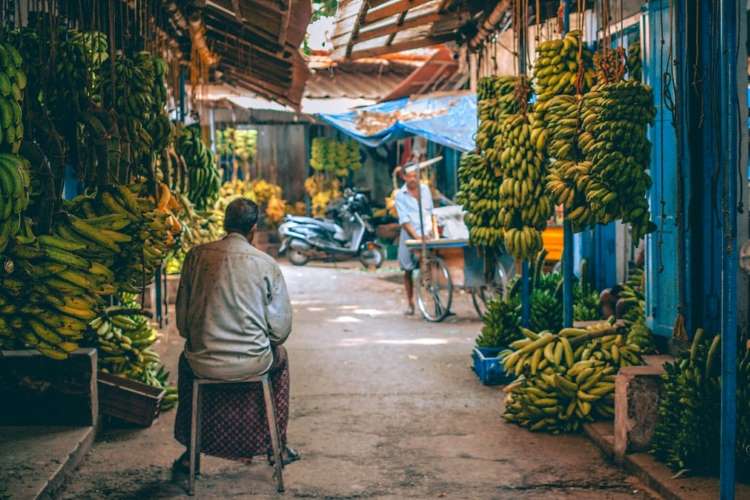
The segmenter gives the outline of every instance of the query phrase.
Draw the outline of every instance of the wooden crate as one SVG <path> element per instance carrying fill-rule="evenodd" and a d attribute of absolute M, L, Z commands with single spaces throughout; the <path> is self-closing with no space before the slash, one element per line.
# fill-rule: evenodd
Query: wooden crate
<path fill-rule="evenodd" d="M 100 408 L 100 414 L 110 416 L 134 424 L 146 427 L 150 426 L 158 416 L 161 402 L 165 394 L 165 390 L 110 374 L 100 372 L 98 378 L 98 385 Z"/>

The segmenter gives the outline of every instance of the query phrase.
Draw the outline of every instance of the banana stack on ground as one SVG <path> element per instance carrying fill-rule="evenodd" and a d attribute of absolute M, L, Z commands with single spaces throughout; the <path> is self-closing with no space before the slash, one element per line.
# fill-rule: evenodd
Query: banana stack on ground
<path fill-rule="evenodd" d="M 213 156 L 202 140 L 199 126 L 196 124 L 181 128 L 177 138 L 177 151 L 184 159 L 187 165 L 189 178 L 189 185 L 188 198 L 197 210 L 206 210 L 213 206 L 217 200 L 221 186 L 221 173 L 216 167 Z"/>
<path fill-rule="evenodd" d="M 595 76 L 591 51 L 581 45 L 581 34 L 579 30 L 569 31 L 562 39 L 549 40 L 541 42 L 536 48 L 537 56 L 533 74 L 535 91 L 537 98 L 537 106 L 548 101 L 555 96 L 564 94 L 573 95 L 577 93 L 577 84 L 580 76 L 583 90 L 593 87 Z M 579 49 L 583 67 L 582 71 L 579 67 Z"/>
<path fill-rule="evenodd" d="M 483 324 L 482 330 L 476 340 L 476 346 L 481 347 L 493 348 L 502 347 L 507 347 L 513 342 L 522 338 L 522 334 L 520 330 L 521 310 L 520 303 L 517 297 L 510 297 L 506 299 L 499 295 L 487 304 L 487 310 L 482 318 Z"/>
<path fill-rule="evenodd" d="M 651 145 L 646 134 L 648 125 L 653 123 L 655 112 L 651 88 L 638 81 L 631 80 L 599 84 L 584 96 L 581 109 L 582 127 L 583 132 L 579 135 L 578 144 L 587 161 L 588 170 L 585 174 L 586 181 L 583 186 L 589 206 L 585 210 L 592 212 L 594 220 L 601 225 L 619 219 L 632 225 L 632 238 L 637 241 L 657 227 L 649 219 L 649 210 L 646 195 L 652 181 L 648 173 Z"/>
<path fill-rule="evenodd" d="M 168 374 L 158 354 L 151 348 L 159 337 L 157 331 L 151 326 L 147 317 L 140 313 L 135 304 L 125 304 L 127 305 L 108 308 L 88 325 L 87 336 L 88 343 L 99 350 L 99 367 L 102 371 L 144 383 L 151 386 L 166 389 L 167 393 L 162 403 L 162 411 L 171 408 L 176 404 L 177 396 L 176 389 L 168 384 Z"/>
<path fill-rule="evenodd" d="M 27 84 L 27 78 L 23 68 L 23 59 L 19 51 L 12 45 L 8 43 L 0 43 L 0 152 L 18 153 L 20 148 L 24 133 L 22 110 L 24 91 Z"/>
<path fill-rule="evenodd" d="M 522 328 L 525 338 L 511 343 L 512 350 L 503 351 L 500 356 L 507 373 L 514 373 L 518 379 L 505 388 L 506 396 L 504 419 L 535 431 L 543 431 L 555 433 L 577 431 L 583 423 L 599 418 L 611 418 L 614 414 L 614 380 L 617 372 L 622 365 L 643 364 L 637 347 L 627 344 L 624 335 L 607 322 L 586 329 L 566 328 L 555 334 L 548 332 L 535 333 Z"/>
<path fill-rule="evenodd" d="M 30 202 L 30 190 L 31 182 L 28 162 L 23 158 L 14 154 L 0 153 L 0 255 L 18 233 L 21 227 L 23 214 Z"/>
<path fill-rule="evenodd" d="M 639 345 L 642 353 L 647 354 L 653 353 L 657 351 L 653 335 L 646 323 L 645 308 L 645 295 L 643 287 L 643 282 L 644 272 L 642 267 L 635 267 L 630 272 L 628 279 L 621 287 L 617 308 L 625 311 L 622 317 L 629 329 L 628 334 L 628 343 Z"/>
<path fill-rule="evenodd" d="M 720 334 L 710 338 L 700 329 L 695 332 L 689 351 L 682 354 L 674 362 L 665 364 L 656 425 L 652 442 L 652 453 L 659 459 L 675 470 L 688 469 L 697 473 L 714 473 L 718 465 L 720 434 L 720 357 Z M 743 403 L 747 409 L 748 400 L 739 398 L 737 415 L 740 419 L 749 420 L 748 413 L 741 410 Z M 737 380 L 737 388 L 746 387 L 750 380 Z M 743 360 L 746 365 L 748 357 L 746 352 Z M 744 357 L 740 353 L 738 361 Z M 743 394 L 740 388 L 738 396 Z"/>
<path fill-rule="evenodd" d="M 476 153 L 467 153 L 461 157 L 458 174 L 460 190 L 457 196 L 457 201 L 467 213 L 465 217 L 472 244 L 490 248 L 498 247 L 502 242 L 503 232 L 498 219 L 500 203 L 499 198 L 499 182 L 493 170 L 489 166 L 485 157 Z"/>
<path fill-rule="evenodd" d="M 545 227 L 554 207 L 544 188 L 544 180 L 546 176 L 546 161 L 539 135 L 532 135 L 532 122 L 529 114 L 520 113 L 509 117 L 503 122 L 502 133 L 495 141 L 503 145 L 500 161 L 503 179 L 500 189 L 500 204 L 499 221 L 503 228 L 505 249 L 517 259 L 532 259 L 542 248 L 541 232 Z"/>

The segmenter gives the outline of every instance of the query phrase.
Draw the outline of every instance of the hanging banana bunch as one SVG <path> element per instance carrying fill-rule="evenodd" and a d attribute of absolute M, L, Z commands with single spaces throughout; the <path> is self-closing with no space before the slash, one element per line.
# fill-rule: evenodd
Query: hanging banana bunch
<path fill-rule="evenodd" d="M 580 95 L 590 89 L 595 79 L 591 52 L 582 45 L 582 32 L 572 30 L 561 39 L 542 42 L 537 49 L 538 56 L 534 74 L 534 85 L 538 100 L 535 106 L 535 116 L 538 130 L 534 130 L 538 146 L 545 146 L 550 161 L 547 178 L 547 190 L 555 202 L 566 207 L 566 218 L 572 222 L 575 232 L 594 222 L 585 210 L 587 203 L 585 194 L 578 186 L 579 178 L 586 175 L 588 169 L 577 146 L 580 124 Z"/>
<path fill-rule="evenodd" d="M 23 214 L 29 204 L 30 196 L 30 187 L 29 166 L 27 161 L 20 156 L 2 153 L 0 157 L 0 255 L 21 229 Z"/>
<path fill-rule="evenodd" d="M 588 179 L 584 187 L 589 208 L 598 224 L 606 224 L 616 219 L 631 224 L 633 240 L 637 241 L 657 227 L 649 219 L 647 192 L 652 182 L 648 173 L 651 145 L 647 137 L 647 126 L 653 123 L 655 112 L 651 88 L 636 80 L 600 83 L 584 96 L 581 111 L 583 132 L 579 135 L 579 146 L 589 164 Z"/>
<path fill-rule="evenodd" d="M 499 197 L 502 180 L 499 163 L 503 145 L 496 139 L 500 133 L 503 121 L 507 116 L 518 112 L 519 104 L 514 93 L 519 78 L 508 76 L 484 77 L 478 82 L 478 112 L 479 126 L 476 138 L 477 152 L 463 155 L 458 172 L 460 190 L 457 196 L 457 201 L 467 213 L 465 220 L 469 228 L 471 244 L 488 248 L 497 248 L 503 241 L 503 232 L 499 216 L 500 202 Z"/>
<path fill-rule="evenodd" d="M 505 249 L 517 259 L 531 259 L 542 249 L 541 232 L 545 227 L 554 207 L 544 188 L 544 181 L 546 174 L 546 161 L 543 149 L 545 140 L 542 127 L 535 126 L 534 116 L 523 111 L 508 117 L 502 124 L 501 135 L 496 138 L 495 143 L 503 147 L 500 157 L 500 167 L 503 179 L 499 190 L 500 196 L 499 221 L 503 228 Z M 517 89 L 517 98 L 523 103 L 528 92 L 525 81 L 521 81 Z"/>
<path fill-rule="evenodd" d="M 155 71 L 151 54 L 143 51 L 131 58 L 122 53 L 118 53 L 114 61 L 108 60 L 102 69 L 103 80 L 102 89 L 102 96 L 105 108 L 114 109 L 117 115 L 121 140 L 125 153 L 123 159 L 126 163 L 126 173 L 119 178 L 126 181 L 132 175 L 147 175 L 151 178 L 151 153 L 154 139 L 149 131 L 154 108 L 154 92 Z"/>
<path fill-rule="evenodd" d="M 24 93 L 27 83 L 27 78 L 23 68 L 23 58 L 18 50 L 11 43 L 0 43 L 0 152 L 18 154 L 24 134 L 24 129 L 22 111 Z"/>
<path fill-rule="evenodd" d="M 186 164 L 189 181 L 188 198 L 197 210 L 207 210 L 217 201 L 221 185 L 221 174 L 216 167 L 213 156 L 202 140 L 199 125 L 195 124 L 183 128 L 179 131 L 176 145 L 177 153 L 182 156 Z"/>

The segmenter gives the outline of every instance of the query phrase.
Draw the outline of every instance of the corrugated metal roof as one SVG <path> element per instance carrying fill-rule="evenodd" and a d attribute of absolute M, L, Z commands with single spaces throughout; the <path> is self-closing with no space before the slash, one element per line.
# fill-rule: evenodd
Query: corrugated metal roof
<path fill-rule="evenodd" d="M 322 98 L 341 98 L 378 100 L 387 95 L 412 73 L 417 66 L 413 64 L 400 63 L 383 59 L 340 63 L 326 67 L 319 61 L 311 66 L 319 68 L 313 69 L 305 87 L 304 97 L 317 99 Z"/>

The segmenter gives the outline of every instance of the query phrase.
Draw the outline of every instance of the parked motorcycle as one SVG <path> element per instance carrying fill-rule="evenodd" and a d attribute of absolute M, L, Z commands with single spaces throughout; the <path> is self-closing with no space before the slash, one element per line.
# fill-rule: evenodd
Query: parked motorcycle
<path fill-rule="evenodd" d="M 304 266 L 310 259 L 327 260 L 341 260 L 349 258 L 358 258 L 365 267 L 380 267 L 384 259 L 384 247 L 375 240 L 375 230 L 370 221 L 372 212 L 367 195 L 347 189 L 342 200 L 328 211 L 327 219 L 320 219 L 298 216 L 286 216 L 278 231 L 282 241 L 280 253 L 286 253 L 290 262 L 298 266 Z"/>

